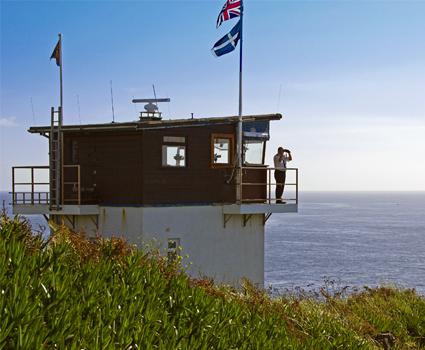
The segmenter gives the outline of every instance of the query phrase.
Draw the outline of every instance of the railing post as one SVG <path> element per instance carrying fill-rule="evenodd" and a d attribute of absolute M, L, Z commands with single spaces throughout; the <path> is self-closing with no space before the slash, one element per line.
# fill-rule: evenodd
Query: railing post
<path fill-rule="evenodd" d="M 269 204 L 271 204 L 271 173 L 272 169 L 267 169 L 269 170 L 268 173 L 268 183 L 269 181 L 268 192 L 269 192 L 268 199 Z"/>
<path fill-rule="evenodd" d="M 15 167 L 12 167 L 12 205 L 16 204 L 15 191 Z"/>
<path fill-rule="evenodd" d="M 298 206 L 298 168 L 295 169 L 296 173 L 296 203 Z"/>
<path fill-rule="evenodd" d="M 35 168 L 31 167 L 31 204 L 34 204 L 34 169 Z"/>
<path fill-rule="evenodd" d="M 243 168 L 241 165 L 240 170 L 240 177 L 239 175 L 240 183 L 240 204 L 244 203 L 243 202 Z"/>
<path fill-rule="evenodd" d="M 77 166 L 78 177 L 77 182 L 78 180 L 78 205 L 82 204 L 81 203 L 81 189 L 80 185 L 81 187 L 80 178 L 80 165 Z"/>

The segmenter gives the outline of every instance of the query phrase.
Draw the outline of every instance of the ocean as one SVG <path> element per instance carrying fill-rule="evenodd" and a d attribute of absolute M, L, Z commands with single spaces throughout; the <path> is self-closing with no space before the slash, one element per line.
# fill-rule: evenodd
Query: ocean
<path fill-rule="evenodd" d="M 415 288 L 419 294 L 425 295 L 425 192 L 301 192 L 300 197 L 299 213 L 293 214 L 273 214 L 266 224 L 265 247 L 265 286 L 277 292 L 302 290 L 311 291 L 317 290 L 327 281 L 331 281 L 339 288 L 360 289 L 365 286 L 394 285 L 405 288 Z M 30 221 L 37 227 L 46 225 L 43 216 L 29 216 Z M 6 205 L 10 202 L 9 195 L 0 191 L 0 204 L 4 200 Z"/>
<path fill-rule="evenodd" d="M 425 192 L 303 192 L 300 197 L 299 213 L 295 214 L 273 214 L 266 226 L 265 271 L 266 285 L 278 290 L 292 290 L 298 287 L 307 290 L 317 290 L 326 280 L 335 281 L 339 287 L 361 288 L 365 286 L 394 285 L 406 288 L 414 288 L 421 294 L 425 295 Z"/>

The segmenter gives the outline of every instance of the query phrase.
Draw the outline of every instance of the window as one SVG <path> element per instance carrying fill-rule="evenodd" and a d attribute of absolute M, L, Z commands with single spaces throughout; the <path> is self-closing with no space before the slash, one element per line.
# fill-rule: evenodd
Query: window
<path fill-rule="evenodd" d="M 185 137 L 163 136 L 162 157 L 162 167 L 186 167 L 186 141 Z"/>
<path fill-rule="evenodd" d="M 212 134 L 211 151 L 211 159 L 212 165 L 216 167 L 223 166 L 231 166 L 233 162 L 233 135 L 229 134 Z"/>
<path fill-rule="evenodd" d="M 264 154 L 265 142 L 260 140 L 244 140 L 244 164 L 264 164 Z"/>
<path fill-rule="evenodd" d="M 170 238 L 168 239 L 167 250 L 167 256 L 168 262 L 172 263 L 176 261 L 179 255 L 180 247 L 180 239 L 178 238 Z"/>

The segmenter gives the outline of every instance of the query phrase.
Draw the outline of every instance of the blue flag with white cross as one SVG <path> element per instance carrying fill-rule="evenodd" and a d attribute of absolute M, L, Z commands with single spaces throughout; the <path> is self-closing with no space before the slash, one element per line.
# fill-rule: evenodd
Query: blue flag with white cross
<path fill-rule="evenodd" d="M 234 50 L 236 47 L 240 39 L 241 33 L 241 21 L 239 20 L 237 24 L 231 29 L 231 31 L 215 43 L 212 49 L 213 54 L 218 57 L 228 53 Z"/>

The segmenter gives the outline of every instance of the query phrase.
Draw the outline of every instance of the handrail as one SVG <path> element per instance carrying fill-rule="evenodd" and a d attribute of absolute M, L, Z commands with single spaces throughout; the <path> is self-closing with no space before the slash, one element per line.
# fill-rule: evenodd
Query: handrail
<path fill-rule="evenodd" d="M 298 168 L 287 168 L 283 169 L 271 167 L 260 167 L 246 166 L 242 167 L 242 171 L 246 170 L 267 171 L 269 173 L 266 176 L 266 182 L 243 182 L 243 175 L 242 178 L 242 184 L 241 188 L 243 189 L 244 186 L 265 186 L 267 191 L 266 198 L 262 198 L 258 199 L 251 198 L 243 199 L 243 196 L 241 194 L 242 202 L 255 202 L 264 201 L 271 205 L 273 199 L 272 196 L 272 187 L 278 185 L 291 186 L 295 186 L 295 198 L 286 198 L 283 200 L 293 202 L 298 205 L 299 194 L 298 177 Z M 272 181 L 272 171 L 276 170 L 288 172 L 295 172 L 295 182 L 291 182 L 279 183 Z"/>
<path fill-rule="evenodd" d="M 50 167 L 48 166 L 13 166 L 12 169 L 26 169 L 30 168 L 37 169 L 47 169 Z"/>
<path fill-rule="evenodd" d="M 50 182 L 46 182 L 44 180 L 37 181 L 35 174 L 35 170 L 39 169 L 44 170 L 50 170 L 49 166 L 12 166 L 12 205 L 23 204 L 50 204 L 50 192 L 48 188 L 46 191 L 39 191 L 40 187 L 45 186 L 50 186 Z M 61 204 L 71 203 L 81 205 L 81 182 L 80 165 L 63 165 L 62 171 L 67 168 L 73 168 L 77 169 L 75 181 L 65 181 L 65 176 L 61 176 L 63 180 L 62 185 L 62 193 L 63 203 Z M 29 173 L 26 173 L 26 179 L 20 182 L 16 181 L 17 173 L 16 175 L 16 170 L 29 170 Z M 76 198 L 66 198 L 65 186 L 72 186 L 72 192 L 76 194 Z M 18 191 L 20 186 L 30 187 L 30 190 L 26 190 Z M 46 178 L 50 178 L 47 175 Z"/>
<path fill-rule="evenodd" d="M 35 177 L 34 170 L 41 169 L 47 170 L 50 168 L 47 166 L 12 166 L 12 204 L 27 204 L 27 194 L 30 194 L 30 197 L 28 201 L 31 204 L 49 204 L 49 191 L 36 191 L 36 187 L 43 186 L 48 186 L 49 182 L 40 181 L 36 181 Z M 22 169 L 30 170 L 30 182 L 17 182 L 15 181 L 17 169 L 24 170 Z M 17 191 L 17 186 L 31 186 L 31 191 Z"/>
<path fill-rule="evenodd" d="M 12 203 L 13 205 L 22 204 L 49 204 L 49 195 L 50 193 L 46 191 L 44 192 L 37 192 L 39 191 L 31 192 L 24 192 L 18 191 L 20 192 L 16 192 L 12 193 L 11 191 L 12 197 Z M 27 199 L 27 195 L 29 195 L 29 199 Z"/>

